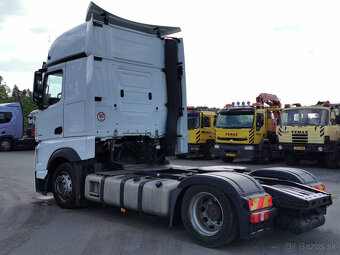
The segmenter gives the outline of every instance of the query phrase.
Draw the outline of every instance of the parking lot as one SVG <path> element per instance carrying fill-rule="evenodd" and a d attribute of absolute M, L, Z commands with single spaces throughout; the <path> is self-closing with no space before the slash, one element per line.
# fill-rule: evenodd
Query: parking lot
<path fill-rule="evenodd" d="M 340 208 L 339 204 L 340 186 L 340 169 L 327 169 L 323 166 L 312 162 L 301 162 L 299 167 L 307 170 L 314 174 L 326 187 L 327 191 L 331 192 L 334 197 L 333 204 L 328 210 L 325 225 L 315 230 L 297 236 L 283 230 L 277 230 L 270 235 L 249 241 L 238 241 L 219 249 L 208 249 L 195 244 L 186 234 L 182 224 L 169 229 L 167 220 L 130 211 L 121 214 L 119 208 L 96 206 L 74 210 L 66 210 L 58 207 L 51 196 L 43 197 L 34 192 L 34 151 L 14 151 L 0 154 L 0 254 L 122 254 L 254 254 L 339 254 L 340 250 Z M 227 165 L 220 160 L 184 159 L 170 158 L 170 163 L 174 164 L 199 166 L 220 165 Z M 274 166 L 286 166 L 284 162 L 278 162 L 265 166 L 260 165 L 247 161 L 240 161 L 231 164 L 254 168 Z"/>

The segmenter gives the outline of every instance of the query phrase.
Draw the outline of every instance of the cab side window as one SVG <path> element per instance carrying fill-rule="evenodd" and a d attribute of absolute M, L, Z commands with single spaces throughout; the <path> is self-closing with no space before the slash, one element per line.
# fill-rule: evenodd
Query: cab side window
<path fill-rule="evenodd" d="M 263 113 L 257 113 L 256 116 L 256 130 L 259 131 L 264 124 L 264 117 Z"/>
<path fill-rule="evenodd" d="M 44 98 L 43 96 L 44 102 L 44 107 L 48 108 L 47 107 L 56 103 L 60 101 L 62 93 L 62 82 L 63 74 L 61 70 L 48 74 L 45 78 L 44 83 Z"/>
<path fill-rule="evenodd" d="M 208 117 L 203 117 L 203 127 L 205 128 L 206 127 L 210 127 L 210 118 Z"/>
<path fill-rule="evenodd" d="M 331 113 L 331 125 L 336 125 L 337 123 L 337 119 L 336 114 L 333 110 Z"/>
<path fill-rule="evenodd" d="M 0 124 L 7 123 L 11 121 L 12 117 L 12 113 L 10 112 L 0 112 Z"/>

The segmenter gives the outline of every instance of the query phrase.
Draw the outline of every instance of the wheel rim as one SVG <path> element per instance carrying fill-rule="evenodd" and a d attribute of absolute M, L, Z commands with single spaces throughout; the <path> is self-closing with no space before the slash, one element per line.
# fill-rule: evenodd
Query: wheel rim
<path fill-rule="evenodd" d="M 55 185 L 55 190 L 58 196 L 63 200 L 67 200 L 71 196 L 72 192 L 72 182 L 71 178 L 69 174 L 65 172 L 63 172 L 56 178 Z"/>
<path fill-rule="evenodd" d="M 5 140 L 1 142 L 1 147 L 3 151 L 8 151 L 10 149 L 11 145 L 9 141 L 7 140 Z"/>
<path fill-rule="evenodd" d="M 205 192 L 202 192 L 195 195 L 190 202 L 189 209 L 190 220 L 192 224 L 196 231 L 205 236 L 212 236 L 216 234 L 221 228 L 223 224 L 224 217 L 223 216 L 223 210 L 220 203 L 216 198 L 216 197 L 209 193 Z"/>

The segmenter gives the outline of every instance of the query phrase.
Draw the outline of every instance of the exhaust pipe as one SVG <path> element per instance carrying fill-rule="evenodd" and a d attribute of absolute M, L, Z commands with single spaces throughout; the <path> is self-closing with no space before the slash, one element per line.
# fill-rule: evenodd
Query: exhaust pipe
<path fill-rule="evenodd" d="M 289 225 L 289 229 L 292 233 L 297 234 L 301 234 L 301 233 L 309 231 L 323 225 L 325 223 L 325 219 L 324 215 L 321 215 L 311 214 L 303 217 L 293 218 L 290 223 Z"/>

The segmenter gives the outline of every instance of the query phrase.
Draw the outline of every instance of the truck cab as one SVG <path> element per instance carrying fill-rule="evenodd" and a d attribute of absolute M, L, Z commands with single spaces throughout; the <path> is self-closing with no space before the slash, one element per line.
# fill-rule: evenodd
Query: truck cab
<path fill-rule="evenodd" d="M 340 126 L 339 105 L 336 104 L 332 105 L 328 102 L 319 102 L 314 106 L 300 106 L 296 107 L 288 105 L 286 108 L 282 109 L 281 120 L 281 124 L 276 128 L 280 146 L 279 147 L 285 154 L 286 161 L 288 165 L 297 165 L 301 159 L 314 160 L 325 162 L 327 167 L 332 168 L 336 168 L 340 166 Z"/>
<path fill-rule="evenodd" d="M 205 158 L 210 159 L 214 159 L 214 152 L 215 138 L 216 136 L 215 131 L 217 116 L 215 112 L 211 111 L 207 108 L 198 107 L 194 107 L 188 106 L 188 133 L 189 137 L 188 150 L 188 154 L 183 155 L 193 155 L 197 156 L 204 155 Z"/>
<path fill-rule="evenodd" d="M 219 111 L 216 129 L 216 137 L 215 154 L 220 157 L 226 162 L 231 162 L 236 158 L 240 158 L 255 159 L 262 163 L 268 163 L 274 157 L 278 157 L 276 151 L 277 140 L 275 133 L 280 108 L 276 107 L 267 107 L 265 108 L 258 104 L 250 105 L 251 104 L 245 105 L 243 102 L 243 106 L 233 104 L 227 105 Z"/>

